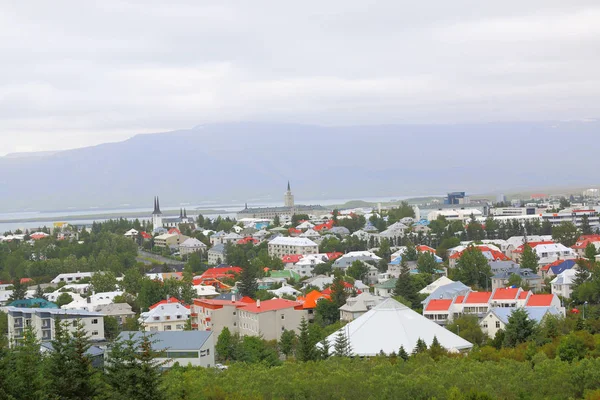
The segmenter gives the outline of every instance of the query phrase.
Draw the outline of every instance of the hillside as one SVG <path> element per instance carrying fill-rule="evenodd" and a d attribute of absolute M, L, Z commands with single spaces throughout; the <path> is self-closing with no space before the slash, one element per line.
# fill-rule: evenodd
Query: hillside
<path fill-rule="evenodd" d="M 105 207 L 122 204 L 147 205 L 155 194 L 160 196 L 163 204 L 212 200 L 280 199 L 289 179 L 297 200 L 313 198 L 362 198 L 374 196 L 428 195 L 457 190 L 482 193 L 554 185 L 590 185 L 598 182 L 595 161 L 600 150 L 598 122 L 563 122 L 559 123 L 499 123 L 464 125 L 405 125 L 330 127 L 284 124 L 254 123 L 232 123 L 201 126 L 187 130 L 136 136 L 126 141 L 29 157 L 0 157 L 0 211 L 94 206 Z"/>

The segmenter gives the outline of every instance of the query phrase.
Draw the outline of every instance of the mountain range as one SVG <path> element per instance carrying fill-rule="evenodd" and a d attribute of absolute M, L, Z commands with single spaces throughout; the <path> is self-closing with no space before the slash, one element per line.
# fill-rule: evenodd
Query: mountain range
<path fill-rule="evenodd" d="M 282 200 L 288 179 L 298 200 L 325 198 L 333 199 L 438 194 L 458 190 L 470 192 L 500 192 L 534 187 L 592 185 L 598 182 L 598 157 L 600 149 L 600 122 L 586 121 L 493 123 L 479 124 L 344 126 L 329 127 L 294 124 L 247 122 L 202 125 L 189 129 L 163 133 L 137 135 L 126 141 L 64 151 L 0 157 L 0 211 L 35 209 L 40 210 L 63 209 L 70 207 L 110 207 L 124 204 L 147 205 L 155 195 L 159 195 L 163 204 L 199 203 L 208 200 L 245 202 L 254 199 Z"/>

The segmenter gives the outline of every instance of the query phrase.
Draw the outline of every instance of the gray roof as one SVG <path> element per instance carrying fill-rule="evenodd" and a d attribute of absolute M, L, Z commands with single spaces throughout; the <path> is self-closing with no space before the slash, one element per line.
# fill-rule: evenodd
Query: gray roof
<path fill-rule="evenodd" d="M 37 315 L 46 314 L 50 314 L 54 316 L 77 317 L 91 317 L 95 316 L 102 317 L 103 315 L 97 312 L 92 312 L 84 310 L 75 309 L 69 310 L 62 309 L 44 308 L 21 308 L 9 306 L 5 308 L 9 313 L 16 313 L 39 314 Z"/>
<path fill-rule="evenodd" d="M 105 352 L 103 349 L 97 346 L 90 346 L 86 352 L 84 353 L 88 356 L 93 358 L 94 357 L 102 356 Z M 52 342 L 43 342 L 39 345 L 49 351 L 54 351 L 53 347 Z"/>
<path fill-rule="evenodd" d="M 96 311 L 108 316 L 115 315 L 135 315 L 135 313 L 132 309 L 131 305 L 127 303 L 110 303 L 112 304 L 101 305 L 96 308 Z"/>
<path fill-rule="evenodd" d="M 224 254 L 225 250 L 225 245 L 223 244 L 218 244 L 209 249 L 209 252 Z"/>
<path fill-rule="evenodd" d="M 496 279 L 509 279 L 511 275 L 515 274 L 520 276 L 523 280 L 537 280 L 542 278 L 533 272 L 533 271 L 527 268 L 522 269 L 520 268 L 512 268 L 510 269 L 504 270 L 496 274 L 491 278 Z"/>
<path fill-rule="evenodd" d="M 471 290 L 468 286 L 459 281 L 445 285 L 441 286 L 434 290 L 421 304 L 427 304 L 430 300 L 435 299 L 452 299 L 456 296 L 460 295 L 464 295 Z"/>
<path fill-rule="evenodd" d="M 552 307 L 525 307 L 523 308 L 527 313 L 530 319 L 539 323 L 547 313 L 554 315 L 562 315 L 560 311 L 555 308 L 556 307 L 550 306 Z M 493 307 L 490 311 L 499 318 L 504 324 L 508 324 L 508 319 L 514 310 L 518 309 L 515 307 Z"/>
<path fill-rule="evenodd" d="M 183 351 L 188 350 L 199 350 L 212 335 L 212 331 L 159 331 L 157 332 L 146 333 L 150 338 L 153 343 L 152 346 L 154 351 L 175 350 L 179 350 Z M 124 331 L 119 334 L 117 340 L 128 340 L 130 337 L 134 340 L 140 340 L 146 332 L 132 331 Z"/>

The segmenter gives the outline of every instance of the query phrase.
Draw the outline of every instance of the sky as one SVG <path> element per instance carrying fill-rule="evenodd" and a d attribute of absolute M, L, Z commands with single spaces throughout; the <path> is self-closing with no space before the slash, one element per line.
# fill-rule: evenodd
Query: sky
<path fill-rule="evenodd" d="M 326 125 L 564 120 L 597 118 L 600 114 L 600 4 L 597 0 L 569 2 L 563 0 L 497 1 L 435 1 L 431 2 L 347 0 L 309 1 L 126 1 L 122 0 L 84 1 L 8 1 L 0 3 L 0 154 L 67 149 L 126 139 L 136 134 L 174 130 L 212 122 L 251 121 L 293 122 Z"/>

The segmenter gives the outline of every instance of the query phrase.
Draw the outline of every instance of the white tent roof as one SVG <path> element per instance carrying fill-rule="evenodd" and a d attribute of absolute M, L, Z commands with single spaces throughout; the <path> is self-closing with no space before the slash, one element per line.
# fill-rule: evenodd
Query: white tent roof
<path fill-rule="evenodd" d="M 452 283 L 454 283 L 454 281 L 450 279 L 445 276 L 442 276 L 418 292 L 421 294 L 430 294 L 438 288 L 445 285 Z"/>
<path fill-rule="evenodd" d="M 409 353 L 413 351 L 419 338 L 425 341 L 429 347 L 435 335 L 441 346 L 451 351 L 466 350 L 472 348 L 472 344 L 402 304 L 389 297 L 380 304 L 331 335 L 327 339 L 332 348 L 340 331 L 348 337 L 353 356 L 375 356 L 382 351 L 387 354 L 397 353 L 401 346 Z"/>

